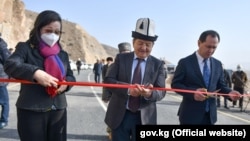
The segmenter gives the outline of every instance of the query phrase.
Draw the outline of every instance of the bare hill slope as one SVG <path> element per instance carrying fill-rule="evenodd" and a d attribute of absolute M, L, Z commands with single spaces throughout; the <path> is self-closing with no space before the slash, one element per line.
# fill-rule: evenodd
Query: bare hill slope
<path fill-rule="evenodd" d="M 97 39 L 86 32 L 86 30 L 79 25 L 75 23 L 69 21 L 63 20 L 63 34 L 61 40 L 61 44 L 63 45 L 63 49 L 69 53 L 71 59 L 75 60 L 80 57 L 84 61 L 90 63 L 94 63 L 98 59 L 104 59 L 109 56 L 115 56 L 118 51 L 116 48 L 105 45 L 100 44 Z M 0 32 L 2 33 L 2 37 L 7 41 L 9 48 L 14 48 L 18 41 L 27 41 L 28 37 L 30 31 L 33 26 L 34 21 L 38 13 L 25 9 L 25 4 L 20 0 L 0 0 Z"/>

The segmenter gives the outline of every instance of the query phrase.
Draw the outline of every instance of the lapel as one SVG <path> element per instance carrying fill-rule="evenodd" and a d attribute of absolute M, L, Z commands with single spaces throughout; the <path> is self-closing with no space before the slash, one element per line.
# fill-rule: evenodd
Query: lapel
<path fill-rule="evenodd" d="M 39 52 L 39 50 L 37 48 L 33 50 L 33 53 L 36 58 L 39 58 L 39 60 L 43 59 L 42 60 L 44 59 Z"/>
<path fill-rule="evenodd" d="M 153 64 L 154 66 L 153 60 L 152 62 L 151 56 L 148 56 L 146 63 L 145 70 L 143 78 L 142 84 L 151 83 L 153 83 L 149 81 L 151 80 L 152 82 L 153 78 L 149 78 L 155 76 L 151 73 L 154 71 L 152 71 L 154 67 Z"/>
<path fill-rule="evenodd" d="M 209 87 L 212 82 L 213 84 L 214 77 L 216 73 L 216 66 L 215 61 L 211 56 L 210 59 L 210 74 L 211 72 L 210 76 Z"/>
<path fill-rule="evenodd" d="M 44 59 L 41 55 L 39 51 L 39 46 L 38 45 L 36 46 L 32 44 L 28 41 L 27 40 L 26 45 L 30 47 L 32 51 L 32 53 L 36 59 L 37 58 L 39 60 L 43 60 Z"/>
<path fill-rule="evenodd" d="M 201 72 L 198 60 L 196 55 L 195 52 L 192 56 L 190 64 L 194 65 L 193 66 L 195 75 L 198 76 L 199 80 L 199 82 L 197 83 L 203 84 L 204 87 L 206 87 L 203 77 L 202 73 Z"/>
<path fill-rule="evenodd" d="M 124 63 L 125 67 L 125 71 L 124 69 L 126 75 L 127 76 L 125 77 L 129 79 L 127 80 L 130 84 L 132 80 L 131 81 L 132 77 L 132 68 L 134 56 L 134 52 L 130 52 L 132 53 L 128 53 L 128 57 L 127 55 L 124 55 L 125 62 L 124 60 L 125 64 Z"/>
<path fill-rule="evenodd" d="M 36 62 L 38 66 L 39 66 L 43 65 L 44 59 L 40 53 L 39 50 L 39 46 L 35 46 L 28 42 L 25 43 L 31 48 L 31 50 L 32 54 L 36 60 L 37 61 L 33 61 Z"/>

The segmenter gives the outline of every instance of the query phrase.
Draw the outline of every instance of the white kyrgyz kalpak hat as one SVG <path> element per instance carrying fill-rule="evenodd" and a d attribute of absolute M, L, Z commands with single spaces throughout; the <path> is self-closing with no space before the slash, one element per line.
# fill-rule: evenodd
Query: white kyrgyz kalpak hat
<path fill-rule="evenodd" d="M 141 18 L 137 20 L 136 27 L 135 31 L 132 31 L 132 36 L 133 38 L 137 38 L 150 41 L 156 41 L 158 36 L 156 35 L 155 34 L 155 26 L 154 21 L 148 18 Z"/>

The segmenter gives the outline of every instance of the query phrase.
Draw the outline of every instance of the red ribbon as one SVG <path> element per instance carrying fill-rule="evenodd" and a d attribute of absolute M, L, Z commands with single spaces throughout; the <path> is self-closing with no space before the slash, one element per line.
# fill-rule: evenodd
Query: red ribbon
<path fill-rule="evenodd" d="M 57 92 L 57 88 L 53 87 L 46 87 L 46 90 L 48 93 L 52 98 L 55 97 L 58 93 Z"/>
<path fill-rule="evenodd" d="M 137 86 L 130 84 L 110 84 L 104 83 L 86 82 L 69 82 L 63 81 L 65 82 L 60 81 L 58 82 L 56 82 L 60 85 L 64 85 L 79 86 L 90 86 L 101 87 L 118 88 L 134 88 Z M 192 94 L 197 93 L 197 91 L 193 90 L 175 89 L 169 88 L 153 87 L 152 90 L 170 91 L 177 92 L 189 93 Z M 31 84 L 37 84 L 39 83 L 31 82 L 26 80 L 8 79 L 4 78 L 0 78 L 0 82 L 12 82 L 16 83 Z M 204 94 L 219 95 L 217 96 L 221 95 L 221 96 L 225 95 L 229 95 L 230 94 L 217 93 L 209 92 L 199 92 Z M 244 94 L 241 96 L 246 97 L 250 97 L 250 94 Z"/>

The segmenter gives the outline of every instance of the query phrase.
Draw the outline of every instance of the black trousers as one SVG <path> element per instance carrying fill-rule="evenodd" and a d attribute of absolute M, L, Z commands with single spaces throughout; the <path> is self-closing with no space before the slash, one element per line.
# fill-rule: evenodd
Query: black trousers
<path fill-rule="evenodd" d="M 101 77 L 100 79 L 101 75 L 96 73 L 95 72 L 94 79 L 96 83 L 100 83 L 100 81 Z"/>
<path fill-rule="evenodd" d="M 37 112 L 28 110 L 18 109 L 17 110 L 17 124 L 18 132 L 20 139 L 20 141 L 66 141 L 67 137 L 66 132 L 67 126 L 67 113 L 66 109 L 60 110 L 53 110 L 46 112 Z"/>
<path fill-rule="evenodd" d="M 241 95 L 242 94 L 244 93 L 244 88 L 234 87 L 234 90 L 238 91 Z M 241 107 L 242 109 L 243 105 L 243 98 L 242 96 L 239 100 L 239 107 Z M 233 101 L 233 105 L 237 105 L 237 101 Z"/>

